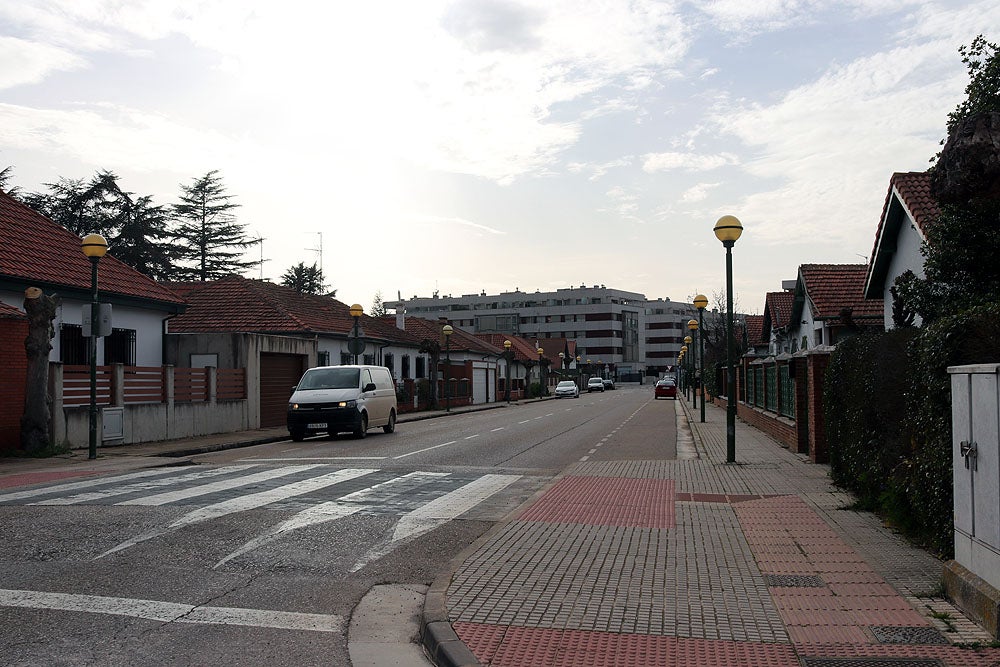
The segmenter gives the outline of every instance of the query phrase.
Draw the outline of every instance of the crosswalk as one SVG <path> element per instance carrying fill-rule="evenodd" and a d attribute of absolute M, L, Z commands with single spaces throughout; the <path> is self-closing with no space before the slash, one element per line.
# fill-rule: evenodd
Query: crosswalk
<path fill-rule="evenodd" d="M 273 466 L 246 464 L 200 469 L 163 468 L 0 493 L 0 505 L 182 507 L 189 511 L 176 518 L 126 539 L 96 556 L 95 561 L 193 525 L 260 508 L 278 509 L 294 513 L 255 535 L 215 564 L 215 568 L 298 530 L 361 513 L 397 515 L 394 529 L 355 563 L 352 572 L 389 553 L 392 549 L 464 514 L 521 479 L 521 475 L 485 474 L 415 471 L 404 473 L 376 468 L 342 468 L 326 464 L 309 464 Z"/>

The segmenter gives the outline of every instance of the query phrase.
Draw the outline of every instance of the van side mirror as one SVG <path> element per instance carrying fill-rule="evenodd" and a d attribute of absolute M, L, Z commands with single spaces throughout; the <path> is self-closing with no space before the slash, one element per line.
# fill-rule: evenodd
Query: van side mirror
<path fill-rule="evenodd" d="M 291 392 L 294 393 L 297 389 L 297 385 L 293 385 L 291 389 Z"/>
<path fill-rule="evenodd" d="M 369 383 L 364 386 L 363 391 L 364 392 L 376 391 L 376 385 L 373 383 Z"/>

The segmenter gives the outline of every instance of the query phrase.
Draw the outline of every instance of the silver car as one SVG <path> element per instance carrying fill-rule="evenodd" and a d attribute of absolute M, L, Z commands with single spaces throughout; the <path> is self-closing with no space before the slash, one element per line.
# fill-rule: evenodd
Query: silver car
<path fill-rule="evenodd" d="M 554 391 L 555 398 L 579 398 L 579 389 L 576 383 L 572 381 L 560 381 L 557 385 Z"/>

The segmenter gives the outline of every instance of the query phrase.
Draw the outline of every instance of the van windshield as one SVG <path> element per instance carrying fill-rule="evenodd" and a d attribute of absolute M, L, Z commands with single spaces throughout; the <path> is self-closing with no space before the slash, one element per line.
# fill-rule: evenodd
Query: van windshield
<path fill-rule="evenodd" d="M 324 368 L 322 369 L 313 369 L 306 371 L 299 383 L 297 389 L 302 390 L 359 388 L 360 368 Z"/>

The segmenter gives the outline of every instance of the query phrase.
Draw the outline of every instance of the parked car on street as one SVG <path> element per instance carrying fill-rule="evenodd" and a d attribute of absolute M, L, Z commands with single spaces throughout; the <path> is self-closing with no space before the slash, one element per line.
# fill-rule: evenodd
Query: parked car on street
<path fill-rule="evenodd" d="M 587 388 L 588 392 L 598 391 L 605 392 L 605 387 L 604 383 L 602 379 L 598 377 L 593 377 L 588 380 Z"/>
<path fill-rule="evenodd" d="M 657 381 L 654 387 L 654 399 L 665 398 L 671 398 L 676 400 L 677 396 L 677 388 L 673 379 L 662 379 Z"/>
<path fill-rule="evenodd" d="M 579 389 L 575 381 L 560 381 L 557 385 L 554 391 L 555 398 L 562 398 L 566 397 L 573 398 L 579 398 Z"/>
<path fill-rule="evenodd" d="M 606 390 L 612 390 L 616 389 L 614 382 L 612 379 L 608 378 L 603 380 L 604 385 Z"/>
<path fill-rule="evenodd" d="M 325 432 L 332 436 L 345 431 L 351 432 L 358 438 L 364 438 L 369 428 L 381 426 L 386 434 L 395 431 L 397 412 L 397 401 L 395 387 L 389 369 L 379 366 L 352 366 L 313 367 L 305 371 L 289 400 L 287 415 L 287 426 L 292 440 L 297 442 L 317 432 Z"/>

